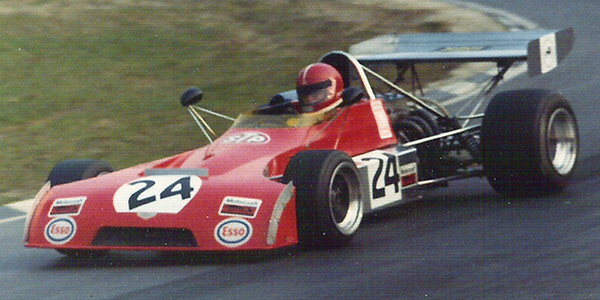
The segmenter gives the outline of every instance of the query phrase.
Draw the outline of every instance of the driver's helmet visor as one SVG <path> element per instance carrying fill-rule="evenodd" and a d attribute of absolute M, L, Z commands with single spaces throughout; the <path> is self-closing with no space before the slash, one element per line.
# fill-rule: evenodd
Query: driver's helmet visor
<path fill-rule="evenodd" d="M 301 106 L 312 106 L 320 103 L 329 99 L 333 96 L 335 87 L 333 85 L 330 79 L 314 84 L 297 87 L 297 91 Z"/>

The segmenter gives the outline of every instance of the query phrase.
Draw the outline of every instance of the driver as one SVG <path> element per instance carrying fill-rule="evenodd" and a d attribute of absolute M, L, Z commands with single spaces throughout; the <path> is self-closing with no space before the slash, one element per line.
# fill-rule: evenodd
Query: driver
<path fill-rule="evenodd" d="M 301 70 L 297 78 L 296 89 L 298 95 L 300 107 L 300 111 L 303 113 L 323 111 L 333 109 L 342 103 L 341 95 L 343 90 L 343 81 L 339 72 L 333 66 L 323 63 L 316 63 L 308 66 Z"/>

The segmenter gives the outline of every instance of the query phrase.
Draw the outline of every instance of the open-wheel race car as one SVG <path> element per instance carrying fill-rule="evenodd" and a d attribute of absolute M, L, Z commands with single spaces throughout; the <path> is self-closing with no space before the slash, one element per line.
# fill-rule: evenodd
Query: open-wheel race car
<path fill-rule="evenodd" d="M 187 108 L 210 142 L 207 146 L 170 157 L 116 171 L 106 162 L 95 160 L 70 160 L 59 163 L 50 173 L 47 182 L 37 195 L 26 224 L 25 243 L 27 247 L 51 248 L 68 255 L 96 254 L 114 250 L 197 251 L 265 250 L 299 245 L 304 248 L 332 247 L 347 244 L 359 229 L 363 215 L 418 198 L 423 189 L 443 186 L 453 180 L 485 176 L 498 193 L 517 196 L 557 193 L 564 188 L 572 177 L 578 154 L 578 130 L 573 110 L 561 94 L 540 89 L 502 92 L 492 97 L 486 97 L 513 64 L 526 61 L 530 75 L 545 73 L 556 67 L 569 51 L 573 40 L 572 29 L 559 31 L 542 31 L 465 34 L 422 34 L 383 37 L 388 46 L 380 48 L 377 53 L 351 55 L 340 51 L 329 53 L 300 73 L 297 89 L 277 94 L 266 104 L 239 115 L 229 130 L 214 140 L 201 112 L 227 117 L 200 107 L 202 92 L 194 87 L 181 95 L 181 104 Z M 475 110 L 466 116 L 451 115 L 446 108 L 434 101 L 421 99 L 374 70 L 392 66 L 394 74 L 402 74 L 417 64 L 439 62 L 494 62 L 498 68 L 475 106 L 487 103 L 484 114 Z M 316 67 L 334 68 L 337 75 L 316 82 L 302 83 Z M 333 100 L 319 110 L 306 104 L 312 92 Z"/>

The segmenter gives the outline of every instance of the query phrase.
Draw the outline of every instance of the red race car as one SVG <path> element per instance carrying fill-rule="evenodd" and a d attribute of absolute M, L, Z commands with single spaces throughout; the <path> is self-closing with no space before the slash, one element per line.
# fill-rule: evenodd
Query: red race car
<path fill-rule="evenodd" d="M 37 195 L 26 225 L 25 243 L 27 247 L 49 248 L 74 256 L 104 253 L 109 250 L 198 251 L 264 250 L 299 245 L 308 249 L 346 245 L 356 233 L 364 214 L 416 199 L 422 189 L 443 186 L 450 180 L 486 176 L 496 191 L 511 195 L 549 194 L 560 191 L 572 176 L 577 157 L 578 139 L 576 120 L 571 107 L 560 94 L 543 90 L 522 90 L 499 93 L 490 100 L 486 97 L 512 65 L 526 60 L 530 75 L 544 73 L 556 67 L 570 49 L 573 39 L 572 29 L 553 31 L 386 36 L 354 47 L 355 56 L 342 52 L 331 52 L 300 72 L 295 90 L 277 94 L 266 104 L 238 116 L 231 128 L 213 142 L 210 128 L 201 116 L 202 112 L 223 116 L 198 106 L 203 94 L 196 88 L 189 89 L 181 96 L 181 104 L 186 107 L 211 143 L 205 147 L 115 172 L 108 163 L 95 160 L 70 160 L 59 163 L 50 173 L 47 182 Z M 417 78 L 415 65 L 433 62 L 496 62 L 499 69 L 468 116 L 452 116 L 438 103 L 416 97 L 380 74 L 391 72 L 399 77 L 409 71 Z M 374 53 L 368 45 L 382 42 L 386 43 Z M 484 114 L 476 110 L 489 100 Z"/>

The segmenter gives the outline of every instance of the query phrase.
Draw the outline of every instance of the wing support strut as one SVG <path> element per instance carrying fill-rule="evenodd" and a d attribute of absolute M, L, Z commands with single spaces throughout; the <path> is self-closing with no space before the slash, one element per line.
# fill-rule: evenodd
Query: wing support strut
<path fill-rule="evenodd" d="M 365 72 L 383 82 L 392 88 L 396 90 L 401 94 L 420 106 L 429 112 L 438 117 L 448 117 L 447 115 L 440 112 L 435 109 L 422 100 L 411 94 L 389 80 L 375 72 L 363 65 L 362 68 Z"/>

